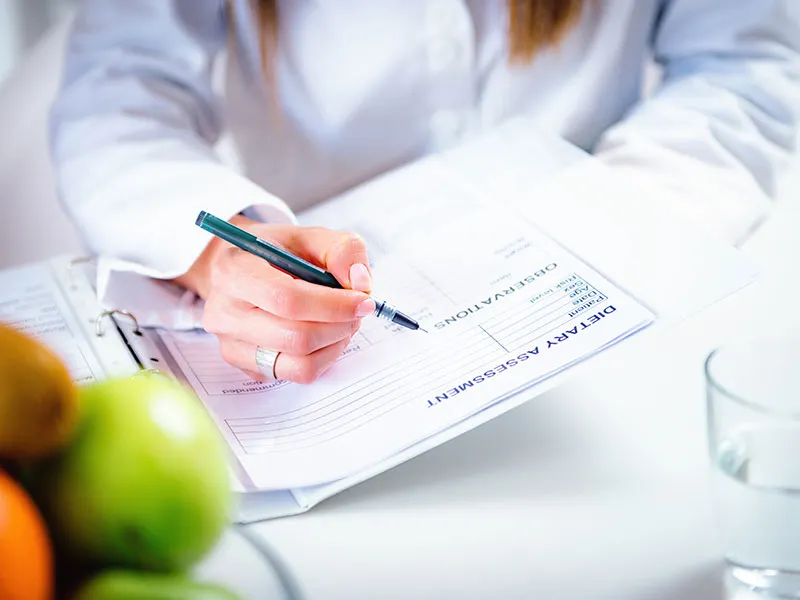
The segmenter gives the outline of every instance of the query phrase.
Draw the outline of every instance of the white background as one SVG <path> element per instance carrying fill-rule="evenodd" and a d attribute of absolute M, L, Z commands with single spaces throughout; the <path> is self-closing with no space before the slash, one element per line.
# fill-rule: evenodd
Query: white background
<path fill-rule="evenodd" d="M 10 74 L 13 69 L 25 55 L 51 26 L 62 18 L 74 5 L 77 0 L 0 0 L 0 84 Z"/>

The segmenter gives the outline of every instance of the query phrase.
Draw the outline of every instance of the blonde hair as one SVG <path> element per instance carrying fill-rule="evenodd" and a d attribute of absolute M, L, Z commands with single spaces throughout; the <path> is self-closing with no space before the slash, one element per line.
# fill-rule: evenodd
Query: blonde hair
<path fill-rule="evenodd" d="M 581 15 L 586 0 L 506 0 L 508 9 L 507 32 L 510 64 L 528 63 L 539 51 L 557 45 L 577 22 Z M 267 74 L 271 74 L 272 60 L 277 47 L 279 18 L 277 0 L 252 0 L 260 34 L 262 64 Z"/>

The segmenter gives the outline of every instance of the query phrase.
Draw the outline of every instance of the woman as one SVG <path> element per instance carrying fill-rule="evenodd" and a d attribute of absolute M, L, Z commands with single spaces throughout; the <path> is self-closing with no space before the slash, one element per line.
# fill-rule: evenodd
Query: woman
<path fill-rule="evenodd" d="M 92 249 L 104 257 L 101 294 L 119 277 L 170 278 L 205 300 L 204 327 L 218 335 L 224 359 L 255 376 L 311 382 L 337 359 L 371 307 L 366 248 L 358 238 L 343 232 L 295 227 L 292 213 L 387 170 L 491 128 L 514 115 L 527 114 L 535 124 L 591 152 L 612 167 L 673 192 L 675 209 L 734 243 L 739 243 L 762 217 L 775 191 L 777 173 L 794 146 L 800 106 L 800 13 L 796 0 L 287 0 L 87 0 L 76 19 L 68 49 L 63 84 L 53 110 L 53 152 L 63 199 Z M 296 281 L 257 259 L 204 236 L 192 223 L 199 209 L 224 217 L 329 269 L 349 290 L 324 289 Z M 650 54 L 663 67 L 664 79 L 653 96 L 642 100 L 643 64 Z M 233 147 L 233 160 L 220 159 L 221 149 Z"/>

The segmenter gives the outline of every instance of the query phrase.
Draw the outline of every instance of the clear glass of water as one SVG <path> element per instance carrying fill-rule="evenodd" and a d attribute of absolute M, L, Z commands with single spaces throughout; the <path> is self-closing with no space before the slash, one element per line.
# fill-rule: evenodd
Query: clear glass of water
<path fill-rule="evenodd" d="M 705 364 L 710 452 L 713 463 L 714 491 L 717 511 L 728 567 L 726 577 L 729 585 L 761 593 L 768 598 L 800 598 L 800 339 L 794 340 L 766 340 L 745 342 L 720 348 L 710 353 Z"/>

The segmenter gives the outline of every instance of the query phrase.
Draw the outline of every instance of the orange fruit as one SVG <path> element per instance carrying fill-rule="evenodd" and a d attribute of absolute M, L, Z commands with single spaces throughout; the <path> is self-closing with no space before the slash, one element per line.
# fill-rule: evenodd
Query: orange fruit
<path fill-rule="evenodd" d="M 0 459 L 33 459 L 40 458 L 61 449 L 69 440 L 78 422 L 78 390 L 65 365 L 53 351 L 34 338 L 12 327 L 0 323 Z"/>
<path fill-rule="evenodd" d="M 19 484 L 4 472 L 0 471 L 0 597 L 4 600 L 50 600 L 53 595 L 53 552 L 45 523 L 36 506 Z"/>

